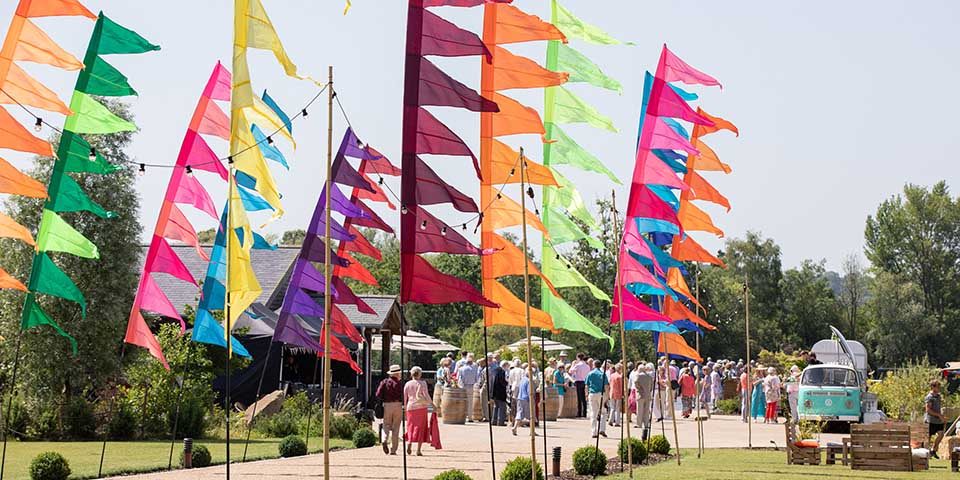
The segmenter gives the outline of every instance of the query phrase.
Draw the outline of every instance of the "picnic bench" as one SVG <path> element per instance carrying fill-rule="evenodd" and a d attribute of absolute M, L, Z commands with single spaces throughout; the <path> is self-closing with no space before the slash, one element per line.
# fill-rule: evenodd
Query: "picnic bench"
<path fill-rule="evenodd" d="M 907 424 L 866 424 L 852 424 L 849 449 L 851 466 L 854 470 L 913 471 L 913 458 L 910 444 L 911 438 L 911 427 Z"/>
<path fill-rule="evenodd" d="M 821 460 L 820 448 L 815 441 L 810 445 L 803 445 L 797 433 L 796 425 L 791 422 L 785 422 L 786 436 L 786 441 L 787 463 L 790 465 L 819 465 Z"/>

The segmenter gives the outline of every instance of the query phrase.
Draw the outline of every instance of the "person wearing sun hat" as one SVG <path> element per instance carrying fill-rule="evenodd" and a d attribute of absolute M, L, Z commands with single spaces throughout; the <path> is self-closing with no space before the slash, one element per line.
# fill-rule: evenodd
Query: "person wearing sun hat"
<path fill-rule="evenodd" d="M 403 400 L 403 386 L 400 380 L 402 371 L 399 365 L 393 364 L 387 372 L 387 377 L 382 380 L 377 389 L 375 394 L 382 401 L 384 409 L 382 425 L 383 438 L 381 443 L 384 452 L 395 455 L 398 447 L 399 437 L 402 421 L 402 413 L 401 404 Z M 391 443 L 391 448 L 388 448 L 388 439 Z"/>

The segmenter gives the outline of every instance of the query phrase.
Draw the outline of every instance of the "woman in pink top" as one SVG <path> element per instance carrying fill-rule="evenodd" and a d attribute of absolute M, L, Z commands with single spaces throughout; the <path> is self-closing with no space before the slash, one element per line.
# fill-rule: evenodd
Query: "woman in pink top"
<path fill-rule="evenodd" d="M 684 418 L 688 418 L 692 412 L 696 393 L 696 382 L 694 378 L 687 367 L 680 370 L 679 381 L 682 407 L 683 407 L 682 415 Z"/>
<path fill-rule="evenodd" d="M 618 427 L 621 426 L 623 401 L 623 387 L 622 364 L 617 364 L 609 376 L 610 388 L 610 404 L 612 416 L 611 417 L 610 425 Z"/>
<path fill-rule="evenodd" d="M 428 411 L 432 403 L 427 383 L 422 378 L 422 369 L 418 366 L 413 366 L 410 371 L 412 378 L 404 385 L 403 395 L 406 412 L 406 429 L 407 453 L 411 455 L 412 443 L 417 442 L 417 456 L 422 456 L 421 449 L 423 443 L 430 440 L 430 431 L 428 421 Z"/>

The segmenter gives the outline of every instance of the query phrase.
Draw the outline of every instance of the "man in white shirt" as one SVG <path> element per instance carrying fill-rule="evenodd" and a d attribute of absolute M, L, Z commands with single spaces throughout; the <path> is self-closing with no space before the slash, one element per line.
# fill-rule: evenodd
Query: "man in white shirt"
<path fill-rule="evenodd" d="M 466 422 L 473 422 L 473 417 L 474 407 L 473 402 L 474 398 L 473 391 L 475 386 L 478 381 L 479 371 L 472 354 L 468 354 L 465 359 L 465 363 L 460 366 L 457 374 L 459 383 L 466 393 Z"/>
<path fill-rule="evenodd" d="M 578 353 L 576 359 L 571 366 L 569 370 L 569 375 L 573 378 L 577 396 L 577 417 L 582 418 L 586 417 L 587 413 L 587 403 L 585 381 L 587 376 L 590 372 L 591 368 L 583 353 Z"/>
<path fill-rule="evenodd" d="M 524 376 L 525 367 L 523 368 L 519 359 L 514 359 L 510 370 L 508 374 L 508 391 L 511 401 L 509 407 L 509 413 L 511 424 L 515 421 L 517 410 L 518 401 L 519 385 Z"/>

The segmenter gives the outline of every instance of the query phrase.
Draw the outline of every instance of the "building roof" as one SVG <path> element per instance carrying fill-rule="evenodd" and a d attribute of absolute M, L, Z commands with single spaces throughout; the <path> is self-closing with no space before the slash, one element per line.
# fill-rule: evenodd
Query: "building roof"
<path fill-rule="evenodd" d="M 264 292 L 255 301 L 266 302 L 272 294 L 299 252 L 299 247 L 280 247 L 274 250 L 255 250 L 251 252 L 253 268 Z M 199 289 L 195 286 L 174 277 L 164 274 L 155 274 L 154 278 L 160 288 L 168 297 L 173 305 L 182 312 L 185 305 L 196 306 L 199 296 Z M 172 244 L 171 247 L 181 259 L 194 278 L 200 283 L 205 278 L 208 261 L 200 257 L 192 246 Z M 142 271 L 144 259 L 149 245 L 141 245 L 141 251 L 138 268 Z M 203 250 L 209 254 L 211 246 L 202 246 Z"/>

